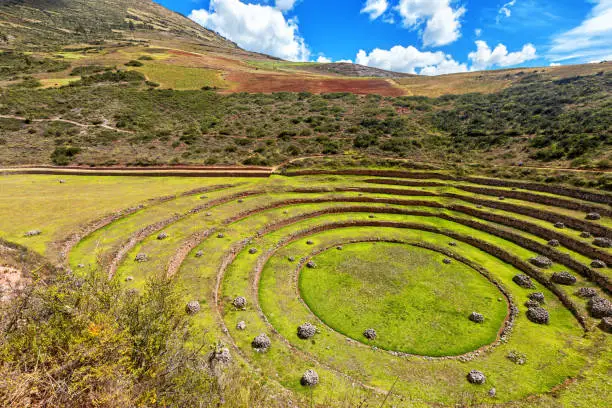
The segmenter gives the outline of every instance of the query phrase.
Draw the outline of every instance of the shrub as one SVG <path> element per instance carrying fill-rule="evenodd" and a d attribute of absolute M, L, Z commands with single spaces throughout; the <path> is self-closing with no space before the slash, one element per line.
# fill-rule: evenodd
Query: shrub
<path fill-rule="evenodd" d="M 72 160 L 81 150 L 79 147 L 71 146 L 62 146 L 56 147 L 51 155 L 51 159 L 54 164 L 62 166 L 69 164 Z"/>
<path fill-rule="evenodd" d="M 131 60 L 125 64 L 125 66 L 132 67 L 142 67 L 144 64 L 142 62 L 135 60 Z"/>

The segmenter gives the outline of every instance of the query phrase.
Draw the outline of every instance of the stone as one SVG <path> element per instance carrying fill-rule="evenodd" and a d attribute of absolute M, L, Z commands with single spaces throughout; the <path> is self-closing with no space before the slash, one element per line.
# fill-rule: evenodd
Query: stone
<path fill-rule="evenodd" d="M 376 331 L 374 329 L 370 328 L 369 328 L 365 330 L 363 334 L 367 339 L 372 340 L 376 339 L 377 335 Z"/>
<path fill-rule="evenodd" d="M 201 307 L 199 302 L 195 300 L 188 302 L 185 309 L 187 313 L 188 314 L 192 315 L 197 313 L 200 311 Z"/>
<path fill-rule="evenodd" d="M 602 237 L 596 237 L 593 242 L 593 245 L 603 248 L 612 248 L 612 240 L 608 238 Z"/>
<path fill-rule="evenodd" d="M 502 201 L 506 199 L 505 198 L 504 196 L 501 196 L 497 198 Z"/>
<path fill-rule="evenodd" d="M 198 198 L 202 199 L 206 199 L 209 198 L 205 195 L 203 195 Z"/>
<path fill-rule="evenodd" d="M 271 341 L 268 336 L 264 333 L 262 333 L 254 338 L 252 342 L 252 346 L 256 351 L 260 352 L 264 352 L 268 350 L 271 346 Z"/>
<path fill-rule="evenodd" d="M 67 182 L 65 180 L 61 179 L 57 181 L 61 184 L 65 184 Z"/>
<path fill-rule="evenodd" d="M 608 333 L 612 333 L 612 317 L 604 317 L 601 321 L 599 325 L 599 326 L 603 331 Z"/>
<path fill-rule="evenodd" d="M 588 301 L 587 307 L 592 317 L 597 318 L 612 317 L 612 303 L 606 299 L 599 296 L 594 296 Z"/>
<path fill-rule="evenodd" d="M 313 261 L 309 261 L 306 266 L 309 268 L 313 269 L 316 268 L 316 263 Z"/>
<path fill-rule="evenodd" d="M 343 246 L 337 246 L 337 248 L 335 249 L 339 250 L 343 250 Z"/>
<path fill-rule="evenodd" d="M 533 288 L 535 287 L 530 277 L 526 275 L 522 274 L 518 274 L 513 277 L 513 282 L 514 282 L 518 285 L 524 288 Z"/>
<path fill-rule="evenodd" d="M 204 254 L 205 253 L 201 250 L 200 250 L 196 252 L 195 257 L 198 258 L 202 257 Z"/>
<path fill-rule="evenodd" d="M 209 358 L 209 362 L 213 365 L 221 364 L 224 365 L 230 364 L 232 360 L 232 357 L 229 349 L 224 347 L 220 347 L 215 350 L 210 354 Z"/>
<path fill-rule="evenodd" d="M 314 245 L 314 242 L 310 240 L 309 240 L 305 243 L 308 245 Z"/>
<path fill-rule="evenodd" d="M 246 329 L 246 323 L 243 321 L 241 321 L 237 323 L 236 328 L 237 329 L 242 331 Z"/>
<path fill-rule="evenodd" d="M 159 240 L 163 240 L 167 238 L 168 237 L 167 233 L 163 232 L 159 234 L 158 233 L 157 239 Z"/>
<path fill-rule="evenodd" d="M 297 334 L 300 339 L 309 339 L 313 337 L 316 333 L 316 327 L 310 323 L 308 322 L 301 325 L 297 328 Z"/>
<path fill-rule="evenodd" d="M 27 232 L 23 235 L 26 237 L 31 237 L 40 235 L 43 233 L 39 230 L 32 230 Z"/>
<path fill-rule="evenodd" d="M 491 397 L 495 397 L 496 395 L 496 390 L 495 388 L 491 388 L 488 392 L 488 395 Z"/>
<path fill-rule="evenodd" d="M 235 307 L 238 309 L 245 309 L 247 305 L 247 301 L 245 297 L 239 296 L 234 299 L 232 303 L 234 307 Z"/>
<path fill-rule="evenodd" d="M 455 242 L 449 242 L 449 246 L 456 247 L 457 245 L 457 243 Z"/>
<path fill-rule="evenodd" d="M 249 254 L 256 254 L 258 251 L 258 249 L 256 248 L 250 248 L 249 250 Z"/>
<path fill-rule="evenodd" d="M 558 222 L 554 224 L 554 227 L 560 229 L 564 229 L 565 227 L 564 223 L 560 222 Z"/>
<path fill-rule="evenodd" d="M 148 256 L 147 255 L 143 253 L 138 253 L 140 254 L 137 254 L 134 260 L 136 261 L 134 262 L 138 262 L 140 263 L 145 262 L 148 260 Z"/>
<path fill-rule="evenodd" d="M 445 264 L 451 264 L 452 261 L 450 260 L 452 259 L 446 258 L 443 260 L 444 265 Z"/>
<path fill-rule="evenodd" d="M 224 238 L 224 234 L 222 233 L 218 233 L 217 238 Z"/>
<path fill-rule="evenodd" d="M 566 271 L 562 271 L 564 272 L 555 272 L 551 277 L 551 281 L 558 284 L 565 285 L 571 285 L 575 284 L 577 280 L 575 276 Z"/>
<path fill-rule="evenodd" d="M 375 216 L 371 214 L 367 217 L 371 219 L 375 218 Z"/>
<path fill-rule="evenodd" d="M 560 242 L 558 240 L 554 239 L 553 239 L 549 241 L 548 240 L 548 245 L 552 247 L 556 247 L 560 246 Z"/>
<path fill-rule="evenodd" d="M 602 219 L 600 214 L 595 212 L 591 212 L 586 215 L 586 219 L 594 221 Z"/>
<path fill-rule="evenodd" d="M 552 265 L 552 261 L 548 258 L 544 256 L 540 255 L 537 256 L 529 259 L 529 262 L 535 266 L 541 268 L 548 268 Z"/>
<path fill-rule="evenodd" d="M 245 202 L 243 201 L 245 200 L 240 199 L 236 202 L 241 203 Z"/>
<path fill-rule="evenodd" d="M 540 303 L 538 301 L 529 299 L 524 305 L 528 308 L 535 308 L 540 306 Z"/>
<path fill-rule="evenodd" d="M 513 350 L 514 351 L 510 351 L 507 357 L 509 360 L 518 365 L 522 365 L 526 364 L 527 360 L 527 356 L 523 353 L 518 352 Z"/>
<path fill-rule="evenodd" d="M 289 257 L 288 258 L 289 262 L 293 262 L 295 261 L 295 257 L 291 256 Z"/>
<path fill-rule="evenodd" d="M 583 231 L 582 233 L 581 231 L 580 237 L 583 238 L 591 238 L 591 233 L 587 231 Z"/>
<path fill-rule="evenodd" d="M 541 307 L 536 307 L 534 308 L 529 308 L 526 314 L 527 318 L 531 321 L 538 324 L 548 324 L 549 320 L 549 315 L 548 311 Z"/>
<path fill-rule="evenodd" d="M 470 383 L 480 385 L 484 384 L 486 382 L 486 378 L 484 374 L 480 371 L 476 370 L 472 370 L 467 374 L 467 379 Z"/>
<path fill-rule="evenodd" d="M 600 260 L 593 260 L 591 263 L 591 267 L 599 269 L 600 268 L 605 268 L 607 267 L 606 263 Z"/>
<path fill-rule="evenodd" d="M 312 387 L 318 384 L 319 382 L 319 377 L 315 370 L 310 369 L 305 372 L 302 377 L 300 381 L 301 385 L 304 386 Z"/>
<path fill-rule="evenodd" d="M 574 293 L 578 296 L 584 298 L 589 298 L 593 297 L 597 295 L 597 290 L 594 288 L 586 287 L 582 287 L 576 292 Z"/>
<path fill-rule="evenodd" d="M 541 292 L 535 292 L 528 295 L 529 299 L 536 301 L 539 303 L 544 303 L 545 299 L 544 294 Z"/>
<path fill-rule="evenodd" d="M 484 321 L 484 315 L 481 314 L 476 312 L 472 312 L 469 317 L 469 320 L 476 323 L 483 323 Z"/>
<path fill-rule="evenodd" d="M 126 282 L 129 282 L 134 280 L 133 276 L 127 276 L 125 279 Z"/>
<path fill-rule="evenodd" d="M 79 267 L 80 269 L 85 268 L 85 265 L 81 263 L 77 265 L 78 269 Z"/>

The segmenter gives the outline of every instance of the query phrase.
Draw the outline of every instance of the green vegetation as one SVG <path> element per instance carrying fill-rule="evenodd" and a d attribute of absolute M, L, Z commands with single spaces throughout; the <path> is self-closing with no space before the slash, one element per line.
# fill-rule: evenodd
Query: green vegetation
<path fill-rule="evenodd" d="M 309 308 L 328 325 L 337 331 L 352 338 L 384 349 L 422 355 L 438 356 L 464 354 L 494 341 L 507 313 L 507 304 L 497 301 L 501 294 L 488 280 L 469 267 L 456 261 L 449 265 L 443 263 L 445 256 L 425 249 L 397 244 L 375 243 L 345 245 L 342 250 L 331 249 L 313 258 L 317 268 L 305 268 L 300 274 L 300 291 Z M 484 324 L 475 324 L 467 319 L 474 310 L 487 314 Z M 362 336 L 366 328 L 375 328 L 378 338 L 370 342 Z"/>
<path fill-rule="evenodd" d="M 557 246 L 560 256 L 533 289 L 520 288 L 511 278 L 525 270 L 520 263 L 504 261 L 491 248 L 498 248 L 523 261 L 535 255 L 522 241 L 544 242 L 548 234 L 560 233 L 570 240 L 586 243 L 573 228 L 558 230 L 538 216 L 543 210 L 582 222 L 584 212 L 508 198 L 505 203 L 530 208 L 529 216 L 488 207 L 486 213 L 528 222 L 544 230 L 516 229 L 496 222 L 480 220 L 481 226 L 469 226 L 474 217 L 457 206 L 476 209 L 469 198 L 497 199 L 460 189 L 473 183 L 440 180 L 449 172 L 442 172 L 418 188 L 396 186 L 394 191 L 371 190 L 380 186 L 357 176 L 270 177 L 257 179 L 60 176 L 38 176 L 16 175 L 0 178 L 4 199 L 0 201 L 0 234 L 57 260 L 63 240 L 76 231 L 81 233 L 67 252 L 73 278 L 58 273 L 33 285 L 32 307 L 3 307 L 3 314 L 21 310 L 23 324 L 0 340 L 0 350 L 11 356 L 0 364 L 5 378 L 21 378 L 20 382 L 0 383 L 0 393 L 16 399 L 21 389 L 53 375 L 68 386 L 60 389 L 41 384 L 31 398 L 67 405 L 94 399 L 103 407 L 125 399 L 149 406 L 212 406 L 223 398 L 228 406 L 281 407 L 290 398 L 297 406 L 353 407 L 362 404 L 379 407 L 386 393 L 396 383 L 387 403 L 399 407 L 503 403 L 523 407 L 555 405 L 547 392 L 556 387 L 557 398 L 585 408 L 610 397 L 599 387 L 609 365 L 597 363 L 610 351 L 610 336 L 594 327 L 599 321 L 588 316 L 586 300 L 572 294 L 578 287 L 598 287 L 566 264 L 569 258 L 585 266 L 592 259 L 581 252 Z M 558 287 L 592 331 L 584 332 L 577 319 L 546 285 L 551 273 L 569 269 L 578 279 L 574 287 Z M 509 335 L 501 342 L 494 341 L 507 312 L 502 293 L 468 264 L 478 266 L 502 286 L 519 310 Z M 543 292 L 550 322 L 540 326 L 526 319 L 524 304 L 531 292 Z M 467 352 L 467 361 L 394 355 L 383 348 L 443 355 Z M 233 363 L 211 371 L 207 363 L 211 351 L 228 347 Z M 314 369 L 320 375 L 320 384 L 311 390 L 299 384 L 306 369 Z M 464 377 L 471 368 L 483 371 L 488 378 L 485 386 L 470 385 Z M 267 352 L 254 352 L 250 342 L 263 332 L 273 341 Z M 312 339 L 299 339 L 295 329 L 306 321 L 319 328 Z M 201 312 L 187 317 L 183 307 L 191 300 L 199 300 Z M 111 212 L 118 215 L 90 231 L 83 227 Z M 362 331 L 371 325 L 379 335 L 373 342 L 364 341 Z M 441 262 L 446 255 L 422 248 L 436 248 L 453 253 L 451 265 Z M 473 310 L 485 314 L 483 325 L 467 320 Z M 521 238 L 504 239 L 486 229 L 512 232 Z M 248 299 L 244 311 L 231 304 L 238 295 Z M 493 347 L 476 356 L 468 352 L 491 342 Z M 507 357 L 513 353 L 527 357 L 521 366 Z M 606 214 L 597 224 L 608 228 L 612 222 Z M 24 232 L 37 228 L 42 234 L 26 238 Z M 316 268 L 299 268 L 312 257 Z M 35 366 L 37 345 L 44 363 Z M 67 364 L 78 364 L 76 370 L 57 370 Z M 569 377 L 579 379 L 570 386 L 560 385 Z M 147 254 L 146 262 L 135 262 L 137 254 Z M 498 390 L 495 399 L 487 395 L 491 386 Z M 180 370 L 164 371 L 179 360 Z M 72 211 L 64 210 L 70 196 Z M 55 344 L 67 352 L 57 354 Z M 235 326 L 244 320 L 243 331 Z"/>
<path fill-rule="evenodd" d="M 70 67 L 70 64 L 61 60 L 46 58 L 38 58 L 18 52 L 4 51 L 0 50 L 0 80 L 13 79 L 20 76 L 37 73 L 54 72 L 62 71 Z"/>

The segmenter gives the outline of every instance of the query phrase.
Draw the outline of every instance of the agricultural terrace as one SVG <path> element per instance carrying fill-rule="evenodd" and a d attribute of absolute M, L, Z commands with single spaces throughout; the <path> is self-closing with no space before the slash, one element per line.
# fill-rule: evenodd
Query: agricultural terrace
<path fill-rule="evenodd" d="M 530 182 L 455 176 L 445 172 L 377 171 L 314 172 L 301 170 L 263 177 L 147 177 L 13 174 L 0 177 L 0 236 L 80 275 L 99 269 L 129 292 L 139 294 L 152 276 L 165 275 L 178 282 L 191 331 L 202 333 L 224 364 L 239 366 L 297 405 L 330 406 L 387 406 L 404 407 L 474 405 L 595 407 L 610 401 L 611 329 L 612 194 Z"/>

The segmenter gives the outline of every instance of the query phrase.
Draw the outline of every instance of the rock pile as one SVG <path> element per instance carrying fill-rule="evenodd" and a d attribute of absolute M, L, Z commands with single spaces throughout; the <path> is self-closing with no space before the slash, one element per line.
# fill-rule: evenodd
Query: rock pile
<path fill-rule="evenodd" d="M 316 263 L 313 261 L 309 261 L 306 266 L 309 268 L 313 269 L 316 268 Z"/>
<path fill-rule="evenodd" d="M 158 233 L 157 239 L 159 240 L 163 240 L 167 238 L 168 237 L 167 233 L 163 232 L 159 234 Z"/>
<path fill-rule="evenodd" d="M 138 262 L 140 263 L 145 262 L 148 260 L 148 256 L 147 255 L 143 253 L 138 253 L 140 254 L 137 254 L 134 260 L 136 261 L 134 262 Z"/>
<path fill-rule="evenodd" d="M 199 302 L 195 300 L 188 302 L 185 309 L 188 314 L 192 315 L 197 313 L 200 311 L 201 307 Z"/>
<path fill-rule="evenodd" d="M 369 328 L 365 330 L 363 334 L 366 339 L 372 340 L 376 339 L 377 335 L 376 331 L 374 329 L 370 328 Z"/>
<path fill-rule="evenodd" d="M 600 268 L 605 268 L 607 267 L 606 263 L 600 260 L 593 260 L 591 263 L 591 267 L 599 269 Z"/>
<path fill-rule="evenodd" d="M 598 318 L 611 317 L 612 315 L 612 303 L 606 299 L 599 296 L 593 296 L 589 301 L 587 305 L 590 313 L 594 318 Z"/>
<path fill-rule="evenodd" d="M 472 370 L 467 374 L 467 379 L 470 383 L 475 384 L 481 385 L 485 383 L 486 382 L 486 378 L 484 374 L 480 371 L 476 370 Z"/>
<path fill-rule="evenodd" d="M 558 222 L 554 224 L 554 227 L 560 229 L 566 228 L 565 227 L 564 223 L 560 222 Z"/>
<path fill-rule="evenodd" d="M 264 333 L 262 333 L 254 338 L 252 342 L 252 346 L 256 351 L 260 352 L 264 352 L 268 350 L 271 346 L 271 341 L 268 336 Z"/>
<path fill-rule="evenodd" d="M 256 254 L 258 251 L 258 249 L 256 248 L 250 248 L 249 250 L 249 254 Z"/>
<path fill-rule="evenodd" d="M 586 215 L 586 219 L 594 221 L 602 219 L 600 214 L 595 212 L 591 212 Z"/>
<path fill-rule="evenodd" d="M 23 235 L 26 237 L 31 237 L 40 235 L 43 233 L 39 230 L 32 230 L 27 232 Z"/>
<path fill-rule="evenodd" d="M 205 253 L 201 250 L 200 250 L 196 252 L 195 257 L 198 258 L 202 257 L 204 254 Z"/>
<path fill-rule="evenodd" d="M 528 295 L 529 299 L 536 301 L 540 303 L 544 303 L 545 299 L 544 294 L 541 292 L 535 292 Z"/>
<path fill-rule="evenodd" d="M 549 315 L 548 311 L 541 307 L 535 307 L 533 308 L 529 308 L 526 314 L 527 318 L 531 321 L 538 324 L 548 324 L 549 320 Z"/>
<path fill-rule="evenodd" d="M 600 323 L 599 327 L 604 331 L 608 333 L 612 333 L 612 317 L 604 317 Z"/>
<path fill-rule="evenodd" d="M 548 245 L 552 247 L 556 247 L 560 246 L 560 242 L 558 240 L 554 239 L 553 239 L 549 241 L 548 240 Z"/>
<path fill-rule="evenodd" d="M 446 257 L 443 261 L 444 264 L 450 264 L 452 262 L 451 259 L 447 258 Z"/>
<path fill-rule="evenodd" d="M 214 366 L 219 364 L 226 365 L 232 362 L 232 358 L 231 354 L 228 348 L 224 347 L 219 347 L 210 354 L 209 358 L 209 362 Z"/>
<path fill-rule="evenodd" d="M 580 237 L 583 238 L 591 238 L 591 233 L 587 231 L 583 231 L 582 233 L 581 231 Z"/>
<path fill-rule="evenodd" d="M 593 242 L 593 245 L 603 248 L 612 248 L 612 240 L 608 238 L 602 237 L 596 237 Z"/>
<path fill-rule="evenodd" d="M 566 271 L 562 271 L 564 272 L 555 272 L 551 277 L 551 281 L 558 284 L 565 285 L 571 285 L 575 284 L 577 280 L 575 276 Z"/>
<path fill-rule="evenodd" d="M 552 261 L 548 258 L 544 256 L 540 255 L 537 256 L 529 259 L 530 263 L 537 267 L 542 268 L 548 268 L 552 265 Z"/>
<path fill-rule="evenodd" d="M 302 377 L 300 381 L 301 385 L 311 387 L 317 385 L 319 382 L 319 377 L 315 370 L 310 369 L 305 372 Z"/>
<path fill-rule="evenodd" d="M 247 301 L 245 297 L 239 296 L 234 299 L 232 303 L 235 308 L 240 309 L 245 309 L 247 305 Z"/>
<path fill-rule="evenodd" d="M 300 339 L 309 339 L 313 337 L 316 333 L 316 326 L 312 325 L 312 324 L 308 322 L 301 325 L 297 328 L 297 334 Z"/>
<path fill-rule="evenodd" d="M 530 277 L 524 274 L 518 274 L 513 277 L 513 282 L 514 282 L 518 285 L 524 288 L 533 288 L 535 287 Z"/>
<path fill-rule="evenodd" d="M 483 323 L 484 321 L 484 315 L 481 314 L 476 312 L 472 312 L 469 317 L 469 320 L 476 323 Z"/>
<path fill-rule="evenodd" d="M 580 297 L 585 298 L 589 298 L 593 297 L 597 295 L 597 292 L 595 288 L 585 287 L 581 287 L 575 294 Z"/>
<path fill-rule="evenodd" d="M 237 329 L 242 331 L 246 329 L 246 323 L 243 321 L 239 321 L 241 322 L 237 323 L 236 327 Z"/>

